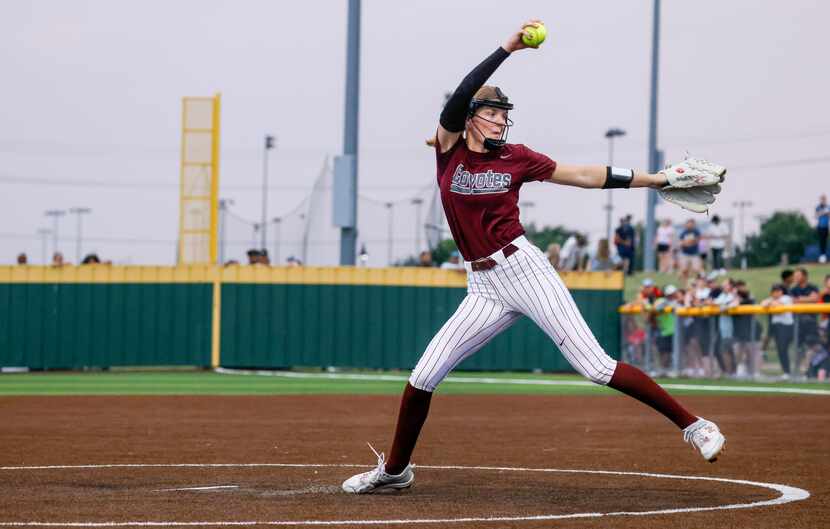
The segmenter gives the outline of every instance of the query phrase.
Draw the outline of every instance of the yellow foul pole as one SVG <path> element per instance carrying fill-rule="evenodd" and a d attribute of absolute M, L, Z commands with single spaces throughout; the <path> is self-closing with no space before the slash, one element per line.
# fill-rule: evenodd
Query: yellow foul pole
<path fill-rule="evenodd" d="M 210 220 L 210 261 L 213 266 L 213 290 L 211 356 L 211 367 L 216 368 L 221 365 L 220 356 L 221 328 L 221 287 L 222 263 L 217 263 L 218 247 L 218 211 L 219 177 L 219 155 L 221 94 L 217 93 L 214 97 L 212 119 L 213 117 L 211 183 Z"/>

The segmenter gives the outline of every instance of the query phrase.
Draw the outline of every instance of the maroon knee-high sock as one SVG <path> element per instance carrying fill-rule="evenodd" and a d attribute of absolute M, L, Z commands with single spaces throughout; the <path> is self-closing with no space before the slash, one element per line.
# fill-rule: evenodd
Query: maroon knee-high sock
<path fill-rule="evenodd" d="M 432 393 L 412 387 L 408 382 L 402 396 L 395 435 L 386 466 L 386 472 L 395 475 L 400 474 L 408 465 L 422 427 L 427 417 L 429 409 Z"/>
<path fill-rule="evenodd" d="M 634 398 L 648 405 L 661 413 L 677 425 L 682 430 L 697 420 L 695 416 L 691 414 L 677 401 L 647 375 L 637 368 L 619 361 L 608 386 Z"/>

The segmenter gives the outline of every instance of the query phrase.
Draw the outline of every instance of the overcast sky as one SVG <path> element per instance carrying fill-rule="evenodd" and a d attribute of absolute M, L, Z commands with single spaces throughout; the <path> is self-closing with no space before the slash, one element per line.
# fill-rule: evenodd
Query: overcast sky
<path fill-rule="evenodd" d="M 43 211 L 84 205 L 94 211 L 84 219 L 85 248 L 117 263 L 173 264 L 177 232 L 181 97 L 222 94 L 221 196 L 234 199 L 234 212 L 250 220 L 259 218 L 262 135 L 273 132 L 279 143 L 271 158 L 270 217 L 291 210 L 307 195 L 326 158 L 342 151 L 347 1 L 109 1 L 8 0 L 0 21 L 3 106 L 0 130 L 0 262 L 9 263 L 23 250 L 38 264 L 42 255 L 37 229 L 52 226 Z M 652 1 L 397 1 L 363 0 L 360 129 L 360 184 L 363 195 L 381 201 L 404 201 L 434 181 L 434 155 L 422 142 L 434 129 L 444 94 L 526 18 L 539 17 L 548 25 L 548 40 L 539 51 L 522 51 L 507 60 L 492 79 L 516 102 L 510 139 L 568 163 L 607 163 L 606 128 L 617 125 L 628 133 L 617 141 L 615 165 L 644 168 L 647 154 Z M 829 4 L 815 1 L 664 0 L 660 55 L 659 144 L 670 161 L 687 151 L 725 164 L 730 170 L 724 191 L 712 212 L 731 217 L 735 200 L 753 201 L 745 219 L 748 232 L 757 229 L 756 217 L 780 209 L 797 209 L 811 216 L 819 194 L 830 191 L 830 75 L 827 70 Z M 535 202 L 522 219 L 583 229 L 596 238 L 604 232 L 604 192 L 535 184 L 524 186 L 521 200 Z M 402 202 L 396 215 L 397 257 L 413 248 L 412 206 Z M 615 217 L 630 212 L 637 219 L 644 217 L 645 191 L 615 191 Z M 60 226 L 60 249 L 74 262 L 75 219 L 63 219 Z M 661 205 L 657 215 L 681 221 L 688 215 L 673 206 Z M 363 208 L 372 225 L 383 226 L 387 218 L 380 208 Z"/>

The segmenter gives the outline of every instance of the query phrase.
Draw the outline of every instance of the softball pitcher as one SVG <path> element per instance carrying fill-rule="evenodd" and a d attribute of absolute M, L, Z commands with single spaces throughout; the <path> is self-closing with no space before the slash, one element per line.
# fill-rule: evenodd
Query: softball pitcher
<path fill-rule="evenodd" d="M 618 188 L 655 187 L 668 200 L 693 211 L 705 212 L 718 192 L 726 169 L 702 160 L 689 158 L 656 174 L 616 167 L 561 164 L 523 145 L 506 143 L 511 121 L 507 115 L 514 106 L 501 89 L 483 84 L 512 53 L 530 47 L 522 39 L 530 26 L 539 27 L 542 22 L 532 19 L 467 75 L 449 99 L 441 113 L 436 135 L 429 143 L 434 146 L 437 163 L 437 179 L 448 224 L 465 262 L 468 286 L 467 294 L 454 314 L 435 335 L 411 374 L 403 394 L 395 434 L 388 460 L 380 453 L 376 469 L 349 478 L 341 485 L 345 492 L 361 494 L 410 487 L 415 479 L 410 459 L 429 409 L 432 393 L 450 371 L 523 316 L 527 316 L 552 339 L 575 370 L 595 383 L 608 386 L 637 399 L 663 414 L 683 431 L 683 439 L 691 444 L 707 461 L 715 461 L 727 441 L 713 422 L 694 416 L 642 371 L 607 355 L 584 320 L 567 288 L 541 251 L 526 239 L 519 218 L 518 198 L 522 183 L 536 181 L 587 188 Z"/>

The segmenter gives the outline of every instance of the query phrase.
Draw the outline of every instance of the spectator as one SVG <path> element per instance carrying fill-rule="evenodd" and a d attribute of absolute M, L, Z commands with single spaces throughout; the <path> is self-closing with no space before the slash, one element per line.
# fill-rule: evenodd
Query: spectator
<path fill-rule="evenodd" d="M 710 298 L 711 290 L 709 283 L 706 278 L 702 276 L 699 276 L 692 282 L 691 287 L 688 291 L 686 301 L 686 306 L 690 307 L 701 306 Z"/>
<path fill-rule="evenodd" d="M 770 334 L 775 341 L 779 359 L 783 373 L 782 379 L 789 379 L 790 373 L 789 348 L 794 336 L 794 318 L 791 312 L 772 314 L 770 321 Z M 786 287 L 780 283 L 772 286 L 770 296 L 761 302 L 761 306 L 768 307 L 788 306 L 793 304 L 792 298 L 786 294 Z"/>
<path fill-rule="evenodd" d="M 718 279 L 719 275 L 716 271 L 712 271 L 704 277 L 706 277 L 707 286 L 710 290 L 709 298 L 713 300 L 718 297 L 721 293 L 723 289 L 722 285 L 718 285 Z"/>
<path fill-rule="evenodd" d="M 19 253 L 17 257 L 17 264 L 20 265 L 27 265 L 28 263 L 27 254 L 25 253 Z"/>
<path fill-rule="evenodd" d="M 654 307 L 656 312 L 655 317 L 655 325 L 657 333 L 656 344 L 661 366 L 663 369 L 670 370 L 672 366 L 672 357 L 676 324 L 676 318 L 675 309 L 682 307 L 683 301 L 683 293 L 674 286 L 670 284 L 665 287 L 663 296 L 655 300 Z"/>
<path fill-rule="evenodd" d="M 817 303 L 820 301 L 819 290 L 815 285 L 808 282 L 808 272 L 804 267 L 800 267 L 795 270 L 793 278 L 793 286 L 790 288 L 789 293 L 793 300 L 793 304 Z M 806 314 L 796 314 L 798 326 L 797 343 L 796 342 L 797 354 L 797 364 L 800 372 L 802 363 L 806 356 L 807 340 L 814 336 L 818 336 L 818 319 L 816 314 Z"/>
<path fill-rule="evenodd" d="M 609 271 L 619 269 L 620 261 L 618 257 L 610 255 L 610 251 L 608 239 L 603 238 L 598 241 L 596 253 L 590 261 L 589 269 L 592 271 Z"/>
<path fill-rule="evenodd" d="M 714 358 L 722 374 L 729 374 L 729 366 L 724 359 L 722 348 L 723 342 L 721 332 L 720 319 L 719 315 L 705 318 L 709 338 L 707 349 L 709 353 L 705 360 L 707 371 L 710 375 L 714 375 L 715 367 L 710 361 Z M 702 302 L 702 306 L 719 307 L 716 301 L 724 292 L 724 287 L 718 283 L 719 274 L 715 271 L 711 271 L 705 277 L 707 287 L 709 291 L 708 298 Z M 731 330 L 727 330 L 727 334 L 731 336 Z M 731 323 L 725 323 L 726 327 Z"/>
<path fill-rule="evenodd" d="M 587 245 L 587 238 L 581 234 L 576 233 L 570 236 L 566 241 L 561 250 L 560 257 L 560 263 L 563 271 L 581 271 L 586 268 L 588 258 L 586 249 Z"/>
<path fill-rule="evenodd" d="M 780 273 L 781 283 L 785 288 L 785 293 L 789 293 L 789 289 L 792 287 L 794 280 L 794 274 L 793 270 L 789 269 L 785 269 Z"/>
<path fill-rule="evenodd" d="M 260 249 L 252 248 L 246 252 L 248 259 L 248 264 L 253 265 L 257 264 L 270 265 L 270 260 L 266 249 Z"/>
<path fill-rule="evenodd" d="M 817 228 L 817 233 L 820 253 L 819 260 L 820 263 L 827 263 L 827 251 L 828 229 L 830 225 L 830 206 L 828 206 L 826 195 L 821 195 L 819 204 L 816 208 Z"/>
<path fill-rule="evenodd" d="M 735 375 L 736 364 L 735 351 L 734 322 L 733 317 L 725 312 L 739 304 L 739 299 L 735 291 L 734 285 L 731 279 L 727 278 L 722 282 L 719 293 L 712 301 L 722 312 L 718 317 L 718 332 L 716 354 L 716 358 L 722 373 Z"/>
<path fill-rule="evenodd" d="M 651 278 L 645 278 L 642 282 L 640 291 L 638 295 L 637 302 L 644 305 L 650 305 L 654 304 L 655 300 L 663 296 L 663 294 Z"/>
<path fill-rule="evenodd" d="M 794 273 L 792 269 L 785 269 L 780 273 L 781 285 L 785 288 L 784 293 L 789 295 L 789 290 L 792 286 Z M 762 348 L 763 350 L 767 350 L 770 339 L 774 338 L 770 331 L 771 329 L 771 315 L 767 315 L 768 325 L 768 331 L 766 336 L 763 341 Z"/>
<path fill-rule="evenodd" d="M 644 346 L 646 338 L 645 330 L 637 325 L 635 318 L 631 316 L 627 316 L 624 320 L 624 327 L 623 332 L 626 350 L 626 361 L 636 363 L 642 363 L 643 359 Z"/>
<path fill-rule="evenodd" d="M 700 239 L 701 235 L 693 218 L 686 221 L 684 229 L 680 234 L 680 260 L 679 265 L 681 273 L 681 277 L 685 279 L 692 272 L 697 273 L 702 271 L 702 264 L 700 256 Z"/>
<path fill-rule="evenodd" d="M 419 262 L 418 266 L 423 267 L 433 267 L 434 265 L 432 260 L 432 256 L 430 251 L 424 250 L 419 255 Z"/>
<path fill-rule="evenodd" d="M 707 230 L 707 237 L 712 255 L 712 269 L 725 274 L 725 267 L 724 254 L 728 237 L 729 237 L 729 231 L 726 225 L 722 223 L 719 215 L 713 215 L 711 222 Z"/>
<path fill-rule="evenodd" d="M 60 267 L 64 266 L 65 262 L 64 263 L 64 258 L 61 252 L 54 252 L 52 259 L 52 266 L 56 267 Z"/>
<path fill-rule="evenodd" d="M 458 251 L 452 251 L 450 255 L 448 260 L 441 264 L 440 269 L 456 270 L 465 270 L 464 266 L 460 259 L 460 255 Z"/>
<path fill-rule="evenodd" d="M 620 218 L 620 225 L 615 229 L 614 242 L 616 246 L 618 255 L 622 261 L 623 265 L 623 271 L 629 275 L 633 274 L 635 251 L 635 233 L 631 223 L 631 215 Z"/>
<path fill-rule="evenodd" d="M 819 323 L 820 331 L 824 333 L 826 340 L 827 348 L 830 349 L 830 315 L 825 313 L 821 315 Z M 830 273 L 824 277 L 824 288 L 819 294 L 821 303 L 830 303 Z"/>
<path fill-rule="evenodd" d="M 800 267 L 795 270 L 793 277 L 793 284 L 788 293 L 793 297 L 794 303 L 819 303 L 819 290 L 815 285 L 808 282 L 808 272 L 804 267 Z"/>
<path fill-rule="evenodd" d="M 100 264 L 101 262 L 97 254 L 93 253 L 89 254 L 84 257 L 81 263 L 83 265 L 96 264 Z"/>
<path fill-rule="evenodd" d="M 291 267 L 301 267 L 303 264 L 302 260 L 298 258 L 293 256 L 289 256 L 286 260 L 286 266 Z"/>
<path fill-rule="evenodd" d="M 754 378 L 759 375 L 761 362 L 762 351 L 759 340 L 757 339 L 759 326 L 754 315 L 735 315 L 733 319 L 736 362 L 735 378 Z M 755 305 L 755 300 L 751 294 L 745 281 L 737 279 L 734 284 L 739 305 Z"/>
<path fill-rule="evenodd" d="M 700 260 L 701 265 L 701 270 L 704 271 L 711 268 L 708 260 L 709 248 L 709 240 L 702 231 L 698 227 L 698 231 L 700 232 L 698 243 L 698 253 Z"/>
<path fill-rule="evenodd" d="M 239 263 L 237 260 L 231 259 L 224 263 L 224 266 L 232 266 L 239 265 Z"/>
<path fill-rule="evenodd" d="M 830 371 L 830 354 L 827 349 L 816 336 L 809 338 L 807 343 L 809 356 L 808 355 L 807 370 L 805 374 L 808 378 L 816 378 L 822 381 L 826 380 L 828 371 Z"/>
<path fill-rule="evenodd" d="M 659 270 L 662 273 L 670 273 L 674 267 L 673 259 L 674 235 L 674 229 L 670 219 L 664 219 L 657 230 L 656 239 L 655 243 L 658 256 Z"/>
<path fill-rule="evenodd" d="M 701 317 L 689 317 L 687 321 L 687 367 L 691 368 L 690 375 L 695 376 L 705 376 L 707 372 L 711 373 L 711 368 L 707 354 L 710 350 L 712 337 L 710 327 L 709 318 Z M 705 277 L 699 277 L 695 280 L 693 288 L 690 288 L 686 296 L 685 306 L 695 308 L 704 307 L 710 298 L 711 292 Z"/>
<path fill-rule="evenodd" d="M 560 245 L 556 243 L 552 243 L 548 245 L 546 253 L 548 260 L 553 268 L 558 271 L 561 269 L 560 257 L 560 253 L 561 249 Z"/>

